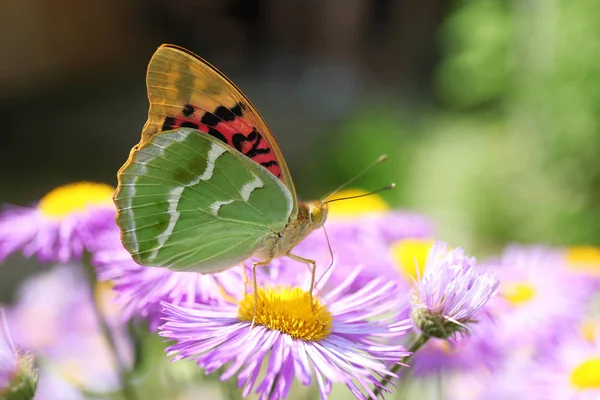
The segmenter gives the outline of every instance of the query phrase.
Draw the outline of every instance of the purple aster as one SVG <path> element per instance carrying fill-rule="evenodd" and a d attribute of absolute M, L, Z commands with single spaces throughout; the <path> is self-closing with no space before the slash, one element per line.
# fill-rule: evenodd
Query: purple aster
<path fill-rule="evenodd" d="M 357 291 L 349 290 L 360 271 L 355 268 L 334 290 L 326 290 L 325 279 L 316 287 L 314 300 L 300 287 L 308 287 L 308 281 L 279 280 L 258 291 L 258 305 L 255 326 L 250 329 L 254 306 L 254 296 L 249 294 L 237 303 L 225 303 L 213 306 L 198 303 L 193 308 L 164 303 L 165 323 L 160 329 L 160 335 L 177 342 L 166 350 L 177 360 L 188 358 L 193 360 L 208 373 L 225 368 L 220 380 L 225 380 L 237 375 L 238 387 L 243 388 L 243 397 L 248 396 L 254 388 L 260 399 L 278 399 L 287 397 L 295 377 L 303 385 L 311 385 L 315 376 L 322 400 L 328 398 L 334 381 L 344 383 L 357 398 L 374 397 L 371 387 L 381 388 L 380 379 L 391 372 L 387 368 L 408 355 L 403 346 L 395 344 L 411 327 L 409 319 L 399 321 L 398 284 L 384 279 L 376 279 L 366 283 Z M 259 378 L 262 366 L 266 367 L 266 373 Z"/>
<path fill-rule="evenodd" d="M 512 245 L 505 249 L 499 265 L 495 265 L 492 270 L 501 281 L 498 298 L 494 300 L 494 316 L 501 334 L 500 340 L 514 348 L 516 343 L 522 349 L 527 348 L 533 351 L 546 344 L 551 345 L 561 335 L 570 333 L 571 327 L 580 323 L 583 318 L 594 291 L 592 286 L 586 277 L 572 272 L 565 266 L 563 251 L 540 246 L 522 246 Z"/>
<path fill-rule="evenodd" d="M 448 250 L 448 246 L 441 242 L 436 242 L 430 250 L 427 259 L 423 276 L 418 278 L 412 298 L 412 315 L 416 326 L 427 336 L 445 339 L 453 336 L 457 333 L 467 333 L 469 329 L 468 325 L 476 321 L 475 316 L 486 303 L 495 295 L 499 282 L 492 276 L 476 269 L 476 258 L 466 256 L 463 250 L 459 248 Z"/>
<path fill-rule="evenodd" d="M 566 399 L 583 400 L 595 400 L 600 398 L 600 331 L 596 330 L 589 335 L 575 333 L 558 341 L 550 351 L 537 358 L 530 369 L 530 376 L 525 378 L 532 393 L 536 393 L 530 398 L 542 400 Z"/>
<path fill-rule="evenodd" d="M 497 371 L 493 374 L 463 374 L 453 377 L 445 388 L 445 393 L 449 394 L 448 399 L 474 399 L 483 400 L 492 399 L 496 400 L 509 399 L 550 400 L 597 400 L 600 396 L 600 342 L 596 337 L 587 337 L 575 331 L 570 335 L 566 336 L 555 342 L 553 348 L 547 347 L 548 352 L 534 357 L 525 356 L 522 352 L 515 351 L 503 369 Z M 464 394 L 467 390 L 472 393 L 467 398 Z M 596 336 L 600 331 L 596 331 Z"/>
<path fill-rule="evenodd" d="M 138 317 L 148 320 L 151 330 L 155 331 L 159 324 L 162 316 L 161 307 L 161 301 L 178 305 L 191 306 L 196 303 L 202 303 L 212 305 L 221 303 L 225 301 L 224 296 L 243 293 L 243 284 L 244 280 L 241 267 L 236 267 L 219 273 L 203 275 L 195 272 L 177 272 L 164 268 L 149 267 L 141 266 L 134 261 L 126 249 L 122 246 L 118 232 L 111 232 L 102 238 L 102 248 L 94 253 L 93 261 L 100 281 L 111 281 L 117 294 L 117 301 L 122 309 L 122 316 L 126 319 Z M 251 273 L 247 273 L 248 278 L 251 279 Z M 263 271 L 257 271 L 259 275 Z"/>
<path fill-rule="evenodd" d="M 61 186 L 46 194 L 35 207 L 8 207 L 0 216 L 0 262 L 4 261 L 11 254 L 21 250 L 26 257 L 37 255 L 42 262 L 58 261 L 63 263 L 80 257 L 85 249 L 91 250 L 96 246 L 96 236 L 106 230 L 115 229 L 114 217 L 115 211 L 112 201 L 113 188 L 104 184 L 81 182 Z"/>

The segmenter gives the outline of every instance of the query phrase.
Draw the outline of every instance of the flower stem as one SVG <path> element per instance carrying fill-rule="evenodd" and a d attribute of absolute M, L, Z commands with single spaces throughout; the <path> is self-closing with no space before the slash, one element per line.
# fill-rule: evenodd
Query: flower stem
<path fill-rule="evenodd" d="M 390 374 L 386 375 L 380 382 L 380 385 L 374 389 L 374 393 L 375 397 L 381 395 L 384 388 L 394 379 L 394 375 L 398 373 L 403 366 L 403 364 L 406 364 L 419 349 L 429 340 L 430 336 L 420 333 L 412 344 L 408 350 L 411 354 L 405 357 L 398 363 L 393 366 L 390 370 Z"/>
<path fill-rule="evenodd" d="M 101 332 L 106 339 L 111 351 L 116 364 L 123 398 L 126 400 L 139 400 L 136 393 L 128 378 L 128 371 L 118 349 L 115 336 L 110 328 L 96 296 L 95 291 L 97 283 L 98 283 L 95 270 L 90 260 L 91 256 L 87 254 L 81 259 L 88 277 L 88 281 L 90 286 L 90 294 L 92 298 L 92 303 Z"/>

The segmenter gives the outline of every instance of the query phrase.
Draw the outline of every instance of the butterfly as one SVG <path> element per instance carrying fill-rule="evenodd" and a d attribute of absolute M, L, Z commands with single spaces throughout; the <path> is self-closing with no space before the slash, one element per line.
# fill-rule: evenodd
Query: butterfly
<path fill-rule="evenodd" d="M 172 270 L 189 270 L 201 273 L 215 273 L 238 265 L 251 257 L 259 260 L 252 263 L 256 314 L 256 267 L 268 265 L 273 259 L 285 256 L 312 265 L 311 297 L 315 271 L 315 261 L 295 255 L 291 252 L 297 244 L 327 221 L 328 204 L 324 201 L 299 202 L 289 170 L 272 134 L 254 106 L 232 82 L 210 64 L 186 49 L 168 44 L 158 48 L 149 62 L 146 80 L 150 108 L 140 141 L 131 151 L 127 161 L 118 172 L 118 184 L 114 199 L 117 209 L 116 221 L 121 231 L 122 243 L 137 263 L 147 266 L 166 267 Z"/>

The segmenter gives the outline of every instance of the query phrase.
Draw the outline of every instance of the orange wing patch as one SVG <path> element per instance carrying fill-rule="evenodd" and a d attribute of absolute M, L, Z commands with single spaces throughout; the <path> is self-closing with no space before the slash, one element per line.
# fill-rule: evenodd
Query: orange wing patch
<path fill-rule="evenodd" d="M 295 189 L 288 169 L 282 154 L 267 126 L 255 108 L 237 87 L 214 67 L 199 57 L 185 49 L 171 45 L 163 45 L 157 49 L 149 64 L 146 80 L 150 105 L 148 120 L 143 128 L 141 144 L 147 142 L 151 136 L 157 133 L 182 127 L 194 128 L 218 138 L 262 165 L 279 178 L 288 188 L 295 199 Z"/>

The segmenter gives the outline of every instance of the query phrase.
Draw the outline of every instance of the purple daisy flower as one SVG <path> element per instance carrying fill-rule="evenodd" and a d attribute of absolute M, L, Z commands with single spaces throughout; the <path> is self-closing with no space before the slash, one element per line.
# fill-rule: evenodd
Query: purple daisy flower
<path fill-rule="evenodd" d="M 113 288 L 117 293 L 117 301 L 121 307 L 123 318 L 128 319 L 138 317 L 148 320 L 150 331 L 155 331 L 161 322 L 162 312 L 161 302 L 187 306 L 192 306 L 197 303 L 213 305 L 219 304 L 225 301 L 225 297 L 243 292 L 244 277 L 240 267 L 233 268 L 219 273 L 203 275 L 195 272 L 176 272 L 165 268 L 147 267 L 137 264 L 121 243 L 118 231 L 104 235 L 102 249 L 98 249 L 93 256 L 93 263 L 96 267 L 98 279 L 102 281 L 109 281 L 113 284 Z M 261 271 L 257 271 L 260 277 Z M 246 276 L 251 277 L 251 273 Z"/>
<path fill-rule="evenodd" d="M 558 400 L 566 399 L 583 400 L 595 400 L 600 398 L 600 331 L 595 331 L 591 337 L 580 334 L 573 334 L 558 342 L 549 352 L 536 359 L 529 371 L 531 375 L 527 381 L 528 385 L 534 394 L 531 399 Z"/>
<path fill-rule="evenodd" d="M 221 381 L 237 375 L 238 387 L 243 388 L 243 397 L 249 395 L 255 386 L 260 399 L 278 399 L 287 397 L 295 378 L 307 386 L 311 384 L 315 375 L 322 400 L 327 398 L 334 382 L 344 383 L 357 398 L 375 397 L 371 387 L 381 388 L 380 379 L 390 373 L 388 366 L 408 355 L 402 345 L 387 344 L 389 340 L 395 342 L 412 327 L 409 319 L 398 321 L 398 284 L 384 279 L 372 280 L 357 291 L 349 290 L 361 270 L 356 269 L 334 289 L 327 292 L 324 281 L 315 288 L 315 299 L 311 299 L 309 293 L 299 288 L 298 281 L 277 281 L 278 286 L 259 289 L 255 326 L 251 329 L 254 307 L 254 295 L 250 294 L 240 300 L 239 304 L 229 303 L 213 306 L 198 304 L 193 308 L 164 304 L 165 324 L 160 327 L 160 335 L 177 342 L 166 350 L 176 360 L 187 358 L 194 360 L 209 373 L 225 366 Z M 259 379 L 262 365 L 266 365 L 266 374 Z M 301 285 L 308 286 L 306 279 Z"/>
<path fill-rule="evenodd" d="M 437 241 L 429 251 L 423 276 L 419 277 L 411 299 L 412 305 L 412 316 L 416 326 L 427 336 L 445 339 L 453 336 L 457 333 L 466 333 L 471 329 L 467 326 L 476 321 L 475 316 L 488 301 L 496 295 L 499 282 L 489 274 L 480 272 L 476 268 L 476 261 L 474 257 L 468 257 L 460 247 L 449 251 L 447 244 Z"/>
<path fill-rule="evenodd" d="M 446 388 L 445 393 L 459 393 L 464 394 L 467 389 L 473 394 L 467 398 L 480 400 L 495 399 L 561 400 L 565 399 L 574 400 L 597 400 L 600 396 L 600 342 L 597 338 L 600 331 L 595 332 L 596 336 L 588 337 L 574 331 L 571 335 L 563 337 L 555 342 L 553 348 L 547 347 L 548 352 L 534 357 L 524 357 L 522 352 L 515 352 L 503 369 L 497 371 L 493 375 L 487 374 L 468 375 L 464 374 L 454 377 Z M 454 399 L 465 399 L 465 395 L 448 397 Z"/>
<path fill-rule="evenodd" d="M 572 272 L 566 267 L 562 250 L 557 250 L 542 246 L 521 246 L 513 245 L 506 248 L 502 256 L 500 264 L 493 267 L 493 271 L 500 280 L 499 295 L 495 300 L 493 313 L 498 326 L 498 330 L 503 333 L 497 338 L 513 348 L 517 343 L 520 348 L 533 351 L 546 344 L 551 346 L 559 336 L 571 333 L 572 327 L 580 323 L 583 319 L 594 291 L 592 286 L 586 277 Z"/>
<path fill-rule="evenodd" d="M 42 262 L 58 261 L 63 263 L 80 257 L 85 249 L 92 250 L 96 244 L 97 236 L 105 230 L 115 229 L 114 219 L 115 211 L 112 201 L 113 188 L 105 184 L 81 182 L 61 186 L 46 194 L 35 207 L 8 207 L 0 216 L 0 263 L 12 254 L 21 249 L 26 258 L 36 254 Z"/>

